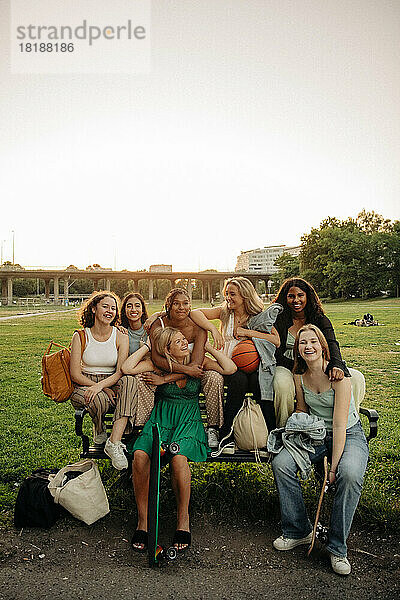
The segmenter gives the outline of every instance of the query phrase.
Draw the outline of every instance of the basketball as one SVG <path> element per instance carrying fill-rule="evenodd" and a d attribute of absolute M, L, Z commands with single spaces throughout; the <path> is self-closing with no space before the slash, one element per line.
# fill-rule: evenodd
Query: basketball
<path fill-rule="evenodd" d="M 253 342 L 250 338 L 239 342 L 235 347 L 232 354 L 232 359 L 238 368 L 239 369 L 247 373 L 251 373 L 255 371 L 259 364 L 260 360 L 259 355 Z"/>

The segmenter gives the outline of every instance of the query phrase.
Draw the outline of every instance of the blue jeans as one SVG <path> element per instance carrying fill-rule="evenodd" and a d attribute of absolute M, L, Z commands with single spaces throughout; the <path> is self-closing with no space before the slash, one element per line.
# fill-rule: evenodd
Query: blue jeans
<path fill-rule="evenodd" d="M 347 541 L 355 511 L 361 494 L 364 474 L 366 469 L 368 458 L 368 445 L 360 421 L 347 430 L 344 450 L 338 465 L 336 476 L 337 489 L 333 502 L 330 524 L 327 550 L 337 556 L 347 556 Z M 300 484 L 297 474 L 297 465 L 288 451 L 284 448 L 273 458 L 272 467 L 279 495 L 283 536 L 292 539 L 298 539 L 306 537 L 312 531 L 312 526 L 306 512 Z M 326 454 L 330 458 L 332 450 L 332 432 L 328 432 L 323 445 L 317 446 L 315 454 L 310 454 L 311 463 L 319 462 Z"/>

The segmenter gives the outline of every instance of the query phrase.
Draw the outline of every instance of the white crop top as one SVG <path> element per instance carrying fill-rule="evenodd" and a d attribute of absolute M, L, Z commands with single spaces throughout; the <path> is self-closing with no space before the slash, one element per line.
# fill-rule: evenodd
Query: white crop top
<path fill-rule="evenodd" d="M 82 360 L 81 364 L 83 373 L 96 375 L 101 374 L 111 375 L 115 372 L 118 358 L 118 351 L 116 345 L 117 331 L 116 327 L 112 327 L 112 332 L 108 340 L 101 342 L 94 339 L 90 328 L 85 328 L 86 342 L 86 346 L 82 356 Z"/>

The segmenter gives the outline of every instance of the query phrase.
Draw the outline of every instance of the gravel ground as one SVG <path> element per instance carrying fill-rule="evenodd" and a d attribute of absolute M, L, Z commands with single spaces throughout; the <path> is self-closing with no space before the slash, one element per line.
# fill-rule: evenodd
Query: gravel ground
<path fill-rule="evenodd" d="M 89 528 L 72 518 L 60 520 L 50 531 L 33 529 L 1 531 L 0 554 L 0 600 L 30 600 L 68 598 L 92 600 L 113 600 L 158 598 L 162 599 L 231 600 L 250 598 L 339 600 L 362 598 L 362 600 L 397 600 L 400 596 L 400 535 L 386 535 L 354 529 L 349 539 L 349 559 L 353 568 L 351 576 L 341 577 L 331 571 L 328 557 L 322 548 L 317 547 L 311 558 L 307 558 L 304 546 L 285 553 L 276 552 L 272 547 L 272 540 L 280 534 L 277 524 L 271 525 L 239 523 L 232 525 L 203 517 L 192 517 L 193 544 L 189 552 L 172 562 L 166 562 L 156 569 L 149 569 L 146 556 L 131 552 L 129 543 L 134 525 L 122 516 L 109 515 Z M 161 525 L 160 542 L 168 545 L 173 535 L 173 527 Z"/>

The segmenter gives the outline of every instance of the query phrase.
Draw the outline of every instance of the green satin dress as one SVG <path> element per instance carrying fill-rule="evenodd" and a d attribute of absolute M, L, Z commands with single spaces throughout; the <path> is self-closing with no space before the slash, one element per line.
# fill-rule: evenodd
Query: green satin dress
<path fill-rule="evenodd" d="M 151 456 L 152 448 L 152 424 L 159 423 L 161 441 L 169 444 L 174 441 L 180 445 L 180 454 L 185 456 L 190 460 L 196 462 L 205 461 L 209 450 L 205 431 L 200 412 L 199 403 L 200 380 L 188 377 L 184 388 L 180 388 L 174 383 L 170 383 L 159 386 L 156 392 L 155 405 L 149 419 L 143 428 L 142 432 L 130 450 L 132 453 L 139 449 Z"/>

